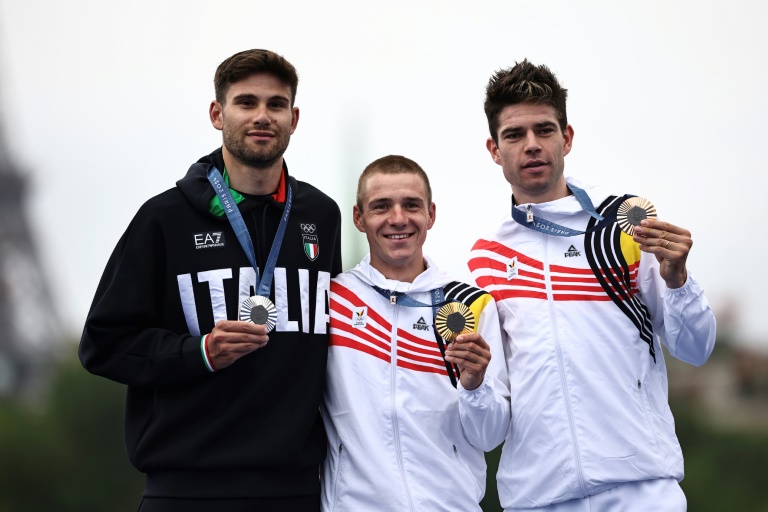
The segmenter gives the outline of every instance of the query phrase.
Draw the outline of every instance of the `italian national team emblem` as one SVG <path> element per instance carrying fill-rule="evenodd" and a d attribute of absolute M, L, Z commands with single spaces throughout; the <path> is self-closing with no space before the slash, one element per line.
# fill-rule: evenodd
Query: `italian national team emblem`
<path fill-rule="evenodd" d="M 316 228 L 315 224 L 307 224 L 303 223 L 300 225 L 302 232 L 302 237 L 305 253 L 311 261 L 315 261 L 319 254 L 319 249 L 318 236 L 315 234 Z"/>

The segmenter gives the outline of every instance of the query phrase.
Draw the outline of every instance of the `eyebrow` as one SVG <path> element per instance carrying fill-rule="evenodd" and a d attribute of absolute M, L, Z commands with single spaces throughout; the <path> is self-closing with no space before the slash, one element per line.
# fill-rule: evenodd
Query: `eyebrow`
<path fill-rule="evenodd" d="M 368 201 L 368 205 L 371 205 L 385 203 L 393 203 L 397 201 L 389 197 L 381 197 L 379 198 L 374 198 Z M 405 197 L 401 198 L 401 201 L 406 202 L 412 202 L 425 203 L 427 199 L 417 196 L 411 197 Z"/>
<path fill-rule="evenodd" d="M 235 96 L 231 101 L 250 100 L 258 100 L 260 96 L 250 93 L 242 93 Z M 280 95 L 274 95 L 265 101 L 273 101 L 278 100 L 283 101 L 288 103 L 291 101 L 287 97 Z"/>
<path fill-rule="evenodd" d="M 553 121 L 542 121 L 533 124 L 533 128 L 557 127 L 559 125 Z M 503 134 L 519 131 L 524 129 L 524 127 L 520 125 L 515 126 L 511 126 L 503 129 L 500 133 Z"/>

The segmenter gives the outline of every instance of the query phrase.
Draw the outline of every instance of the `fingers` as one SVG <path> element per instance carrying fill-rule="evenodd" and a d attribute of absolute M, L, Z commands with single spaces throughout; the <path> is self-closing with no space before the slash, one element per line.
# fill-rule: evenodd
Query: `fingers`
<path fill-rule="evenodd" d="M 466 344 L 473 343 L 487 350 L 491 350 L 489 346 L 485 341 L 480 334 L 475 332 L 476 333 L 472 333 L 458 336 L 455 343 Z"/>
<path fill-rule="evenodd" d="M 240 358 L 264 346 L 268 342 L 267 327 L 249 322 L 223 320 L 218 322 L 206 339 L 206 343 L 209 357 L 215 368 L 220 369 L 227 367 Z"/>
<path fill-rule="evenodd" d="M 640 245 L 641 250 L 666 258 L 681 258 L 688 254 L 693 244 L 690 232 L 685 229 L 657 219 L 647 219 L 642 221 L 640 226 L 635 227 L 633 236 L 633 240 Z"/>
<path fill-rule="evenodd" d="M 472 390 L 477 388 L 483 382 L 486 370 L 490 361 L 491 357 L 489 346 L 477 332 L 471 334 L 459 336 L 454 342 L 448 345 L 445 352 L 445 358 L 448 363 L 456 364 L 459 368 L 462 387 L 467 390 Z"/>
<path fill-rule="evenodd" d="M 687 279 L 686 260 L 693 244 L 690 232 L 685 229 L 657 219 L 645 219 L 634 229 L 633 240 L 638 243 L 641 251 L 654 254 L 660 265 L 660 274 L 669 288 L 678 288 L 684 285 Z"/>
<path fill-rule="evenodd" d="M 471 334 L 459 336 L 456 341 L 448 345 L 445 352 L 445 358 L 449 363 L 457 364 L 462 371 L 466 370 L 483 371 L 487 368 L 491 358 L 491 354 L 489 346 L 477 332 Z"/>
<path fill-rule="evenodd" d="M 217 322 L 213 332 L 218 331 L 223 333 L 257 335 L 266 336 L 268 331 L 265 325 L 248 322 L 228 320 L 222 320 Z"/>

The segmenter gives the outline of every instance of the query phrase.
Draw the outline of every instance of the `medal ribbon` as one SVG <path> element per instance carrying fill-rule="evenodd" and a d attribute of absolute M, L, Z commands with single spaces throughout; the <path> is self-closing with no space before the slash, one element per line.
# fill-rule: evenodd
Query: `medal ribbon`
<path fill-rule="evenodd" d="M 372 288 L 385 298 L 389 299 L 390 303 L 410 307 L 432 307 L 433 311 L 433 321 L 440 307 L 447 304 L 456 301 L 450 300 L 444 300 L 444 293 L 442 288 L 437 288 L 431 291 L 432 297 L 432 305 L 423 303 L 402 292 L 396 292 L 385 290 L 382 288 L 372 285 Z"/>
<path fill-rule="evenodd" d="M 569 228 L 533 215 L 532 210 L 532 206 L 528 204 L 528 209 L 527 214 L 522 212 L 513 205 L 512 208 L 512 216 L 515 221 L 528 228 L 540 232 L 556 236 L 570 237 L 594 231 L 602 228 L 613 220 L 604 218 L 597 212 L 589 197 L 584 190 L 572 184 L 567 184 L 568 189 L 572 192 L 584 211 L 599 222 L 592 228 L 586 231 L 577 230 Z"/>
<path fill-rule="evenodd" d="M 440 307 L 449 303 L 458 301 L 444 299 L 444 292 L 442 288 L 431 289 L 432 301 L 431 305 L 433 312 L 433 330 L 437 344 L 443 358 L 450 381 L 454 388 L 456 388 L 460 374 L 458 366 L 450 363 L 445 360 L 445 348 L 444 341 L 435 328 L 435 318 Z M 430 304 L 426 304 L 419 301 L 402 292 L 396 292 L 388 291 L 376 286 L 371 287 L 385 298 L 389 299 L 390 303 L 407 307 L 430 307 Z"/>
<path fill-rule="evenodd" d="M 292 204 L 292 191 L 290 184 L 286 183 L 287 195 L 284 210 L 263 271 L 260 279 L 252 241 L 242 216 L 229 188 L 225 183 L 220 172 L 215 166 L 211 166 L 207 174 L 208 179 L 219 198 L 229 221 L 248 259 L 255 271 L 256 285 L 256 294 L 269 299 L 274 271 L 286 228 Z"/>

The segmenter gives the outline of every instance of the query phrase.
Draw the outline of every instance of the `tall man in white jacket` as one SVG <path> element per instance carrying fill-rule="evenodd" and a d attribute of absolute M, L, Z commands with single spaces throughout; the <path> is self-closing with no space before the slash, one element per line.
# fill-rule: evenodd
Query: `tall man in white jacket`
<path fill-rule="evenodd" d="M 322 507 L 324 511 L 390 511 L 394 512 L 449 511 L 478 511 L 485 487 L 486 467 L 483 453 L 502 443 L 510 421 L 507 376 L 496 307 L 489 293 L 451 279 L 422 254 L 422 247 L 436 216 L 428 178 L 417 162 L 394 154 L 374 161 L 363 172 L 358 182 L 357 203 L 353 209 L 355 226 L 367 236 L 370 252 L 356 267 L 332 280 L 330 302 L 330 340 L 323 417 L 330 442 L 323 477 Z M 465 331 L 451 343 L 437 333 L 442 332 L 450 340 L 450 332 L 435 326 L 435 314 L 442 306 L 472 312 L 465 319 Z"/>
<path fill-rule="evenodd" d="M 701 288 L 685 266 L 692 241 L 688 230 L 651 217 L 654 211 L 642 201 L 635 205 L 646 210 L 635 218 L 649 217 L 636 226 L 622 205 L 627 197 L 618 197 L 564 175 L 564 158 L 572 147 L 574 130 L 566 120 L 566 92 L 548 68 L 524 61 L 495 74 L 488 84 L 485 105 L 490 131 L 487 148 L 513 189 L 511 213 L 492 235 L 476 242 L 468 264 L 476 282 L 495 297 L 502 325 L 510 384 L 512 423 L 504 446 L 497 478 L 501 504 L 505 510 L 660 512 L 685 511 L 687 502 L 677 482 L 683 478 L 683 460 L 667 398 L 667 375 L 660 343 L 664 343 L 674 357 L 697 366 L 705 362 L 714 347 L 715 319 Z"/>

